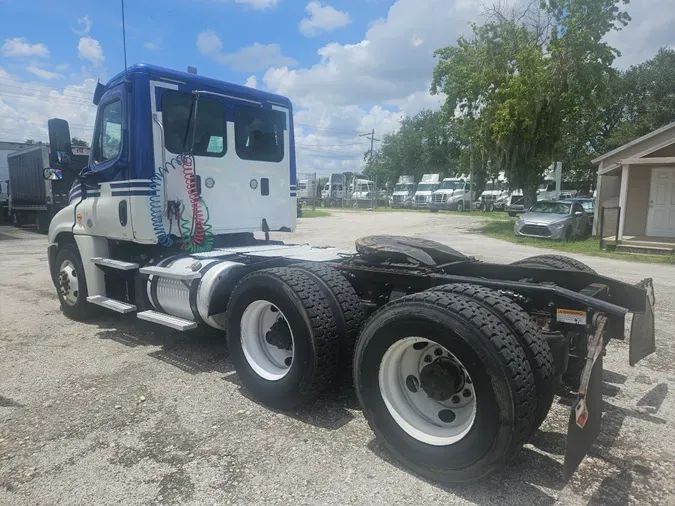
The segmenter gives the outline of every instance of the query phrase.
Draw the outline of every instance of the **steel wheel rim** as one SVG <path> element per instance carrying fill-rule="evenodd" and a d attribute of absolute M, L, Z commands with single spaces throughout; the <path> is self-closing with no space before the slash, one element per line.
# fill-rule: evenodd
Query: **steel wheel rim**
<path fill-rule="evenodd" d="M 59 275 L 59 289 L 65 303 L 73 307 L 77 303 L 79 296 L 79 285 L 76 268 L 70 260 L 64 260 L 60 266 Z"/>
<path fill-rule="evenodd" d="M 461 362 L 445 348 L 432 340 L 416 337 L 409 337 L 398 341 L 390 346 L 383 356 L 379 369 L 378 380 L 381 396 L 391 416 L 402 430 L 415 439 L 423 443 L 436 446 L 445 446 L 457 443 L 466 436 L 474 424 L 476 415 L 476 397 L 473 382 Z M 442 363 L 464 377 L 459 383 L 461 388 L 446 399 L 436 400 L 428 395 L 429 383 L 424 380 L 419 380 L 421 376 L 428 378 L 426 374 L 421 374 L 425 367 L 435 363 L 440 358 Z"/>
<path fill-rule="evenodd" d="M 249 304 L 242 315 L 241 320 L 241 335 L 240 339 L 243 353 L 249 365 L 257 375 L 269 381 L 279 381 L 287 375 L 292 365 L 294 356 L 294 337 L 287 319 L 284 314 L 277 306 L 266 300 L 258 300 Z M 281 348 L 269 342 L 268 337 L 273 325 L 278 322 L 280 326 L 285 323 L 290 339 L 290 350 Z"/>

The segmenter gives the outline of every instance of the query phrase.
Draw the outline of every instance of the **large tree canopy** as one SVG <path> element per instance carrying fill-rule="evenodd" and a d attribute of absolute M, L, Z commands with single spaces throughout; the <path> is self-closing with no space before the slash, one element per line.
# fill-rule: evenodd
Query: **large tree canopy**
<path fill-rule="evenodd" d="M 504 170 L 511 184 L 524 190 L 528 201 L 536 199 L 536 187 L 545 169 L 561 151 L 561 141 L 582 111 L 591 112 L 599 108 L 598 100 L 606 93 L 609 80 L 614 71 L 611 66 L 618 52 L 601 40 L 611 29 L 618 29 L 629 20 L 628 15 L 619 9 L 620 0 L 542 0 L 539 8 L 531 5 L 524 11 L 493 9 L 484 25 L 473 25 L 473 38 L 459 38 L 456 45 L 439 49 L 435 53 L 439 61 L 434 71 L 431 92 L 446 94 L 443 112 L 448 122 L 469 122 L 473 127 L 463 129 L 469 136 L 464 142 L 487 153 L 492 168 Z"/>

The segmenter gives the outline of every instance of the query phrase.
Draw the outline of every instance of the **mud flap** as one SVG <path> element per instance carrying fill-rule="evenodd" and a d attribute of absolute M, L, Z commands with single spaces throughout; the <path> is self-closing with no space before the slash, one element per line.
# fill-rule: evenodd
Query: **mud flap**
<path fill-rule="evenodd" d="M 651 277 L 643 280 L 636 285 L 646 290 L 645 313 L 635 313 L 632 320 L 629 347 L 629 362 L 632 367 L 641 360 L 655 351 L 655 331 L 653 307 L 655 302 L 653 283 Z"/>
<path fill-rule="evenodd" d="M 593 365 L 585 397 L 579 395 L 572 407 L 569 418 L 566 449 L 563 470 L 563 478 L 567 481 L 574 473 L 592 446 L 600 432 L 602 413 L 602 395 L 603 361 L 601 353 Z"/>

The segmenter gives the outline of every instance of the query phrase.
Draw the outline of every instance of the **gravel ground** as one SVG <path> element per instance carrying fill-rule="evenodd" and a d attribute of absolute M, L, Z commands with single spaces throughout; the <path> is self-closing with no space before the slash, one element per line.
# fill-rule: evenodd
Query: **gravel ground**
<path fill-rule="evenodd" d="M 600 272 L 632 283 L 650 275 L 656 281 L 656 324 L 658 352 L 633 368 L 628 366 L 628 343 L 612 342 L 605 360 L 605 408 L 602 433 L 593 450 L 569 484 L 561 480 L 567 408 L 556 402 L 546 422 L 505 472 L 479 484 L 448 488 L 424 481 L 396 466 L 375 442 L 349 385 L 338 386 L 309 408 L 293 413 L 277 414 L 256 403 L 241 386 L 229 360 L 222 336 L 208 331 L 176 332 L 115 314 L 86 324 L 69 321 L 60 313 L 55 291 L 49 280 L 45 238 L 30 231 L 0 227 L 0 505 L 111 504 L 142 505 L 165 504 L 318 504 L 446 504 L 675 504 L 675 403 L 669 390 L 675 387 L 674 352 L 669 347 L 675 340 L 675 267 L 578 256 Z M 469 232 L 479 218 L 411 213 L 336 212 L 332 217 L 300 220 L 297 233 L 282 236 L 288 242 L 305 242 L 351 248 L 357 236 L 378 233 L 421 236 L 443 242 L 484 260 L 508 262 L 545 251 L 485 238 Z"/>

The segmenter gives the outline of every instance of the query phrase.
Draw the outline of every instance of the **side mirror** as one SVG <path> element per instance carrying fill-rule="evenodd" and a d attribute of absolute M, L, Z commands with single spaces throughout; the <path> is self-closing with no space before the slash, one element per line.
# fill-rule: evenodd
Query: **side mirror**
<path fill-rule="evenodd" d="M 576 211 L 575 213 L 574 211 L 574 216 L 579 217 L 583 216 L 584 214 L 584 212 L 580 211 Z"/>
<path fill-rule="evenodd" d="M 60 180 L 63 178 L 63 174 L 61 169 L 49 168 L 45 168 L 43 174 L 44 179 L 47 180 Z"/>
<path fill-rule="evenodd" d="M 51 165 L 71 164 L 73 155 L 72 151 L 71 140 L 68 122 L 62 119 L 48 119 L 49 145 L 49 159 Z"/>

